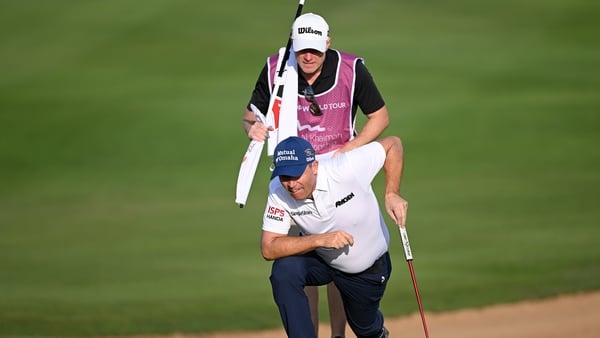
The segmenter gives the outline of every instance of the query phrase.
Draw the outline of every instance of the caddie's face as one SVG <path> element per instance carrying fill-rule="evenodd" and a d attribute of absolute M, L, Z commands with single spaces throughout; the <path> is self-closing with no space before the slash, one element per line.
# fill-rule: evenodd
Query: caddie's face
<path fill-rule="evenodd" d="M 317 76 L 319 75 L 325 60 L 325 53 L 319 51 L 314 49 L 305 49 L 294 53 L 295 55 L 298 66 L 303 74 L 307 77 Z M 330 41 L 328 38 L 327 45 L 329 49 Z"/>
<path fill-rule="evenodd" d="M 301 200 L 309 198 L 312 198 L 312 194 L 316 186 L 317 175 L 318 167 L 318 163 L 319 162 L 315 161 L 307 166 L 305 170 L 301 176 L 297 177 L 283 176 L 279 176 L 279 180 L 283 186 L 293 198 L 297 200 Z"/>

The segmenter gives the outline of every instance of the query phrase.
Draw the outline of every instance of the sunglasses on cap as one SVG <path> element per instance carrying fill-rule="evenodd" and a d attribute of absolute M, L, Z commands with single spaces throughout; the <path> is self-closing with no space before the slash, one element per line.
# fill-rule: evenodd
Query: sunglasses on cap
<path fill-rule="evenodd" d="M 310 102 L 309 112 L 314 116 L 319 116 L 323 115 L 323 113 L 320 108 L 317 102 L 316 101 L 314 92 L 311 86 L 307 86 L 304 90 L 304 95 L 307 101 Z"/>

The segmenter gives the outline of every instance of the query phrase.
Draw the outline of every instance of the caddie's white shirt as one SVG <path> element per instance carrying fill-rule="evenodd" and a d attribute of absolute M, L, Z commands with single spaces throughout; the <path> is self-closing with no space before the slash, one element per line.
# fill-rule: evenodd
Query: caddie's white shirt
<path fill-rule="evenodd" d="M 319 234 L 340 230 L 350 233 L 354 239 L 354 245 L 339 249 L 317 248 L 317 252 L 330 266 L 348 273 L 358 273 L 367 269 L 389 249 L 389 233 L 379 208 L 378 202 L 371 186 L 371 182 L 382 167 L 385 160 L 385 150 L 379 142 L 373 142 L 330 159 L 319 161 L 316 188 L 312 195 L 314 199 L 296 200 L 284 188 L 277 177 L 270 182 L 268 200 L 263 219 L 263 230 L 280 234 L 287 234 L 290 227 L 290 218 L 293 219 L 304 235 Z"/>

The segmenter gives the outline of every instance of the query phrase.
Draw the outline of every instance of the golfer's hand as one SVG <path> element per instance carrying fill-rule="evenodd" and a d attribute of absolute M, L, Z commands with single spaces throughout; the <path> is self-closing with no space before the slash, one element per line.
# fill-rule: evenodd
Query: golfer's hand
<path fill-rule="evenodd" d="M 328 248 L 340 249 L 348 245 L 351 246 L 354 244 L 353 236 L 348 233 L 344 231 L 336 231 L 332 232 L 319 235 L 320 237 L 320 242 L 318 246 Z"/>
<path fill-rule="evenodd" d="M 248 137 L 253 140 L 258 141 L 264 141 L 267 139 L 268 135 L 268 131 L 270 131 L 274 130 L 274 128 L 265 126 L 264 124 L 258 121 L 257 121 L 252 124 L 248 130 Z"/>
<path fill-rule="evenodd" d="M 397 225 L 404 226 L 406 225 L 408 202 L 403 198 L 399 195 L 395 193 L 388 193 L 385 197 L 385 202 L 386 210 L 390 217 L 395 221 Z"/>

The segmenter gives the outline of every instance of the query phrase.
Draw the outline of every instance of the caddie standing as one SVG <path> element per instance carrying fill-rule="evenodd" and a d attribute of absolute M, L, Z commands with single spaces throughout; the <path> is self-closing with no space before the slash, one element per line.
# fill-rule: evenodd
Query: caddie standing
<path fill-rule="evenodd" d="M 284 90 L 292 91 L 297 100 L 283 101 L 278 122 L 278 138 L 270 137 L 269 142 L 278 142 L 289 136 L 298 136 L 310 142 L 314 148 L 318 159 L 335 156 L 375 140 L 389 126 L 389 113 L 382 97 L 362 58 L 352 54 L 329 48 L 331 44 L 328 24 L 320 15 L 309 13 L 297 17 L 292 26 L 292 45 L 294 58 L 290 58 L 293 66 L 287 69 Z M 246 133 L 251 140 L 264 141 L 275 126 L 259 123 L 251 109 L 252 104 L 262 112 L 268 115 L 269 104 L 282 55 L 283 47 L 280 53 L 269 56 L 257 80 L 250 100 L 244 112 L 243 125 Z M 328 290 L 332 337 L 345 337 L 345 318 L 338 292 L 333 285 L 329 285 Z M 306 290 L 311 303 L 313 324 L 318 330 L 318 302 L 317 289 L 309 286 Z M 358 133 L 355 128 L 357 113 L 359 107 L 367 119 L 362 129 Z"/>

